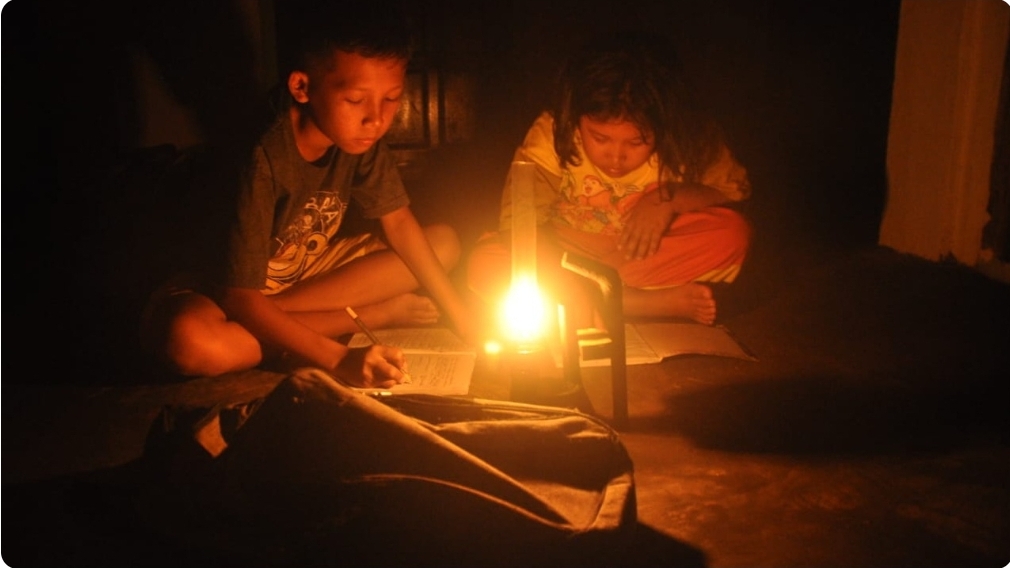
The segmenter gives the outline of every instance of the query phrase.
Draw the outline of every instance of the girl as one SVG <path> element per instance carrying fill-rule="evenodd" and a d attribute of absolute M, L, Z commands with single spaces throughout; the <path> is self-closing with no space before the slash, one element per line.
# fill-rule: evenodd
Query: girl
<path fill-rule="evenodd" d="M 749 245 L 750 227 L 741 215 L 725 205 L 747 198 L 751 192 L 746 170 L 732 157 L 716 126 L 695 109 L 673 50 L 658 37 L 621 34 L 593 42 L 563 68 L 556 108 L 537 117 L 513 159 L 536 163 L 535 201 L 537 205 L 538 265 L 541 286 L 548 295 L 570 294 L 579 279 L 559 267 L 562 252 L 571 251 L 616 268 L 624 284 L 623 306 L 626 316 L 680 317 L 711 325 L 716 319 L 716 302 L 706 282 L 731 282 L 737 276 Z M 481 236 L 468 262 L 468 285 L 483 301 L 498 302 L 510 284 L 511 192 L 506 181 L 498 232 Z"/>

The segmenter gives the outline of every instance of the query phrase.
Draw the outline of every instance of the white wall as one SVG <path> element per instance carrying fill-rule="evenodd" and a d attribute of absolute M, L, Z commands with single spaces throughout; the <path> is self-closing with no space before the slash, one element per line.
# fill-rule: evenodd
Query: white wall
<path fill-rule="evenodd" d="M 933 260 L 951 256 L 970 267 L 986 263 L 987 251 L 982 250 L 982 230 L 989 218 L 987 211 L 995 128 L 1010 21 L 1010 6 L 1003 0 L 902 0 L 887 155 L 888 196 L 879 236 L 880 244 Z"/>

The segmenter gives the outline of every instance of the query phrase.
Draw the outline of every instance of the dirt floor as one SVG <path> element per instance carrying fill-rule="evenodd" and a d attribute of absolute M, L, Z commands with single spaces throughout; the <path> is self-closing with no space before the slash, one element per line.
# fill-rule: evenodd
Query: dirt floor
<path fill-rule="evenodd" d="M 720 320 L 758 357 L 758 361 L 683 355 L 657 364 L 628 367 L 630 423 L 620 434 L 633 459 L 638 502 L 637 543 L 621 556 L 620 565 L 753 566 L 1005 566 L 1010 559 L 1010 450 L 1004 384 L 1010 368 L 1010 288 L 955 264 L 929 262 L 881 248 L 798 254 L 776 259 L 760 254 L 732 290 L 719 290 Z M 146 435 L 161 407 L 175 403 L 206 405 L 265 396 L 283 375 L 261 370 L 210 379 L 180 381 L 142 372 L 97 384 L 50 376 L 40 367 L 17 380 L 8 373 L 3 385 L 3 560 L 10 566 L 168 566 L 181 560 L 173 543 L 145 528 L 131 502 L 131 468 L 143 450 Z M 609 369 L 592 367 L 581 374 L 589 411 L 609 418 L 611 409 Z M 473 386 L 489 396 L 508 396 L 508 385 L 479 362 Z"/>
<path fill-rule="evenodd" d="M 731 567 L 1006 567 L 1010 561 L 1010 426 L 1005 383 L 1010 375 L 1010 287 L 953 262 L 932 262 L 875 246 L 887 197 L 886 155 L 900 1 L 851 3 L 749 0 L 738 2 L 643 2 L 642 23 L 673 33 L 684 46 L 685 65 L 700 74 L 700 92 L 723 122 L 755 188 L 746 212 L 754 221 L 753 249 L 736 284 L 718 289 L 719 319 L 758 359 L 686 356 L 628 368 L 629 425 L 619 433 L 634 462 L 638 521 L 633 540 L 607 555 L 580 558 L 571 565 Z M 140 38 L 175 91 L 208 132 L 234 133 L 243 95 L 253 91 L 230 38 L 241 32 L 225 3 L 134 3 L 142 22 L 123 28 L 120 4 L 51 1 L 7 3 L 7 24 L 25 8 L 4 41 L 4 63 L 26 84 L 50 84 L 50 68 L 75 89 L 9 89 L 10 107 L 34 119 L 8 122 L 7 180 L 26 180 L 19 211 L 31 212 L 31 230 L 8 222 L 2 453 L 2 561 L 11 566 L 182 566 L 251 564 L 189 549 L 156 530 L 136 509 L 137 468 L 149 432 L 165 405 L 212 405 L 264 397 L 285 375 L 264 369 L 193 381 L 154 370 L 137 355 L 134 317 L 151 286 L 172 266 L 172 247 L 157 247 L 157 237 L 187 235 L 203 248 L 198 211 L 160 188 L 165 157 L 157 151 L 121 170 L 119 152 L 147 146 L 145 106 L 132 100 L 146 83 L 131 79 Z M 429 149 L 408 186 L 418 219 L 453 223 L 465 244 L 496 224 L 500 193 L 513 151 L 542 105 L 560 57 L 581 40 L 624 22 L 598 14 L 635 12 L 630 4 L 503 3 L 448 2 L 428 18 L 447 70 L 460 69 L 473 87 L 471 140 Z M 608 418 L 612 410 L 608 370 L 597 368 L 582 373 L 584 409 Z M 479 364 L 474 377 L 475 395 L 509 397 L 509 381 Z M 298 2 L 262 2 L 279 10 Z"/>

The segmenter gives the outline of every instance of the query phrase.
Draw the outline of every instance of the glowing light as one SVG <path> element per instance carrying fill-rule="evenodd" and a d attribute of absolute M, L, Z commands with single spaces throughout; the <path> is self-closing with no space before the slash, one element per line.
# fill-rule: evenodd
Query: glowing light
<path fill-rule="evenodd" d="M 519 345 L 537 343 L 542 339 L 545 333 L 546 303 L 538 287 L 535 279 L 526 277 L 514 280 L 511 288 L 503 304 L 501 313 L 502 325 L 506 336 Z"/>
<path fill-rule="evenodd" d="M 486 354 L 491 355 L 498 355 L 503 351 L 503 347 L 501 343 L 495 340 L 490 340 L 485 342 L 484 349 Z"/>

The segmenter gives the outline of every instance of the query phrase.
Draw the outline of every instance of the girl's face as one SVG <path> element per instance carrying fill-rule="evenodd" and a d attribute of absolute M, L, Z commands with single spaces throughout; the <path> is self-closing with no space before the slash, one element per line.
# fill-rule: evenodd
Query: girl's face
<path fill-rule="evenodd" d="M 296 100 L 301 103 L 303 124 L 313 145 L 328 147 L 334 144 L 347 153 L 362 154 L 374 145 L 389 129 L 399 108 L 404 86 L 406 62 L 395 58 L 373 58 L 337 50 L 327 71 L 310 76 L 305 75 L 303 87 L 299 90 L 289 85 Z"/>
<path fill-rule="evenodd" d="M 652 136 L 644 133 L 633 123 L 622 119 L 601 121 L 586 116 L 580 118 L 578 127 L 586 157 L 605 174 L 613 178 L 621 178 L 646 163 L 655 149 L 655 142 Z"/>

